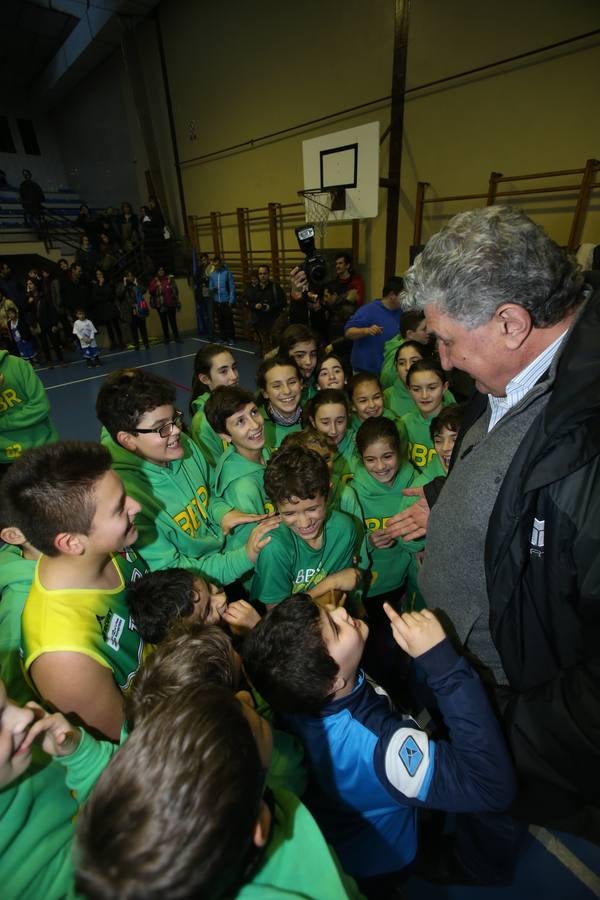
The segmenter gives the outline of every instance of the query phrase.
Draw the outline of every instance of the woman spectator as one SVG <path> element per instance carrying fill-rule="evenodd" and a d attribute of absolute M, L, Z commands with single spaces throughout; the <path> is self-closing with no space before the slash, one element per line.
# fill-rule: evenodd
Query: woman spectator
<path fill-rule="evenodd" d="M 90 211 L 88 206 L 85 204 L 81 204 L 79 214 L 75 222 L 76 225 L 83 230 L 90 243 L 94 243 L 96 236 L 96 224 Z"/>
<path fill-rule="evenodd" d="M 158 312 L 160 318 L 165 344 L 170 342 L 169 325 L 172 331 L 174 340 L 178 343 L 183 343 L 179 335 L 176 318 L 176 312 L 180 307 L 178 289 L 174 276 L 165 274 L 165 268 L 160 266 L 156 275 L 149 284 L 149 289 L 151 296 L 151 304 Z"/>
<path fill-rule="evenodd" d="M 80 248 L 76 251 L 75 258 L 76 263 L 81 266 L 81 268 L 87 281 L 90 280 L 96 268 L 97 262 L 97 253 L 93 248 L 90 240 L 87 234 L 83 234 L 80 239 Z"/>
<path fill-rule="evenodd" d="M 53 368 L 52 350 L 56 354 L 56 358 L 62 368 L 65 364 L 61 346 L 59 317 L 54 306 L 50 292 L 38 291 L 37 298 L 36 320 L 39 331 L 38 341 L 49 368 Z"/>
<path fill-rule="evenodd" d="M 127 253 L 134 249 L 140 243 L 139 218 L 134 214 L 130 203 L 124 201 L 121 205 L 121 213 L 116 222 L 118 237 L 123 250 Z"/>
<path fill-rule="evenodd" d="M 101 269 L 97 269 L 92 287 L 91 300 L 87 311 L 89 317 L 97 327 L 106 326 L 109 337 L 111 350 L 120 349 L 125 349 L 119 321 L 119 313 L 116 303 L 114 289 L 105 279 L 104 273 Z"/>

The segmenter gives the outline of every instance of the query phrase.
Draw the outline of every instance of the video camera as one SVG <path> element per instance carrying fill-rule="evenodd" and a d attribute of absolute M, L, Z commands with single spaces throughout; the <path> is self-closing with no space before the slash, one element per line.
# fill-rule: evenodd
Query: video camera
<path fill-rule="evenodd" d="M 327 263 L 325 259 L 317 254 L 315 247 L 315 230 L 312 225 L 307 224 L 295 228 L 295 232 L 300 250 L 305 254 L 305 259 L 299 268 L 306 274 L 309 290 L 314 291 L 318 290 L 328 279 L 328 274 Z"/>

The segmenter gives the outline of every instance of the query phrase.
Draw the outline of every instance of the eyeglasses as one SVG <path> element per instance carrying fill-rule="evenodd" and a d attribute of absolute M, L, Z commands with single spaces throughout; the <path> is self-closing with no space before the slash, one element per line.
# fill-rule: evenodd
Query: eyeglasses
<path fill-rule="evenodd" d="M 157 433 L 162 438 L 168 438 L 173 432 L 174 428 L 181 429 L 183 422 L 183 415 L 181 411 L 176 411 L 173 419 L 164 423 L 164 424 L 157 428 L 148 429 L 142 428 L 135 428 L 136 433 L 148 434 L 153 433 Z"/>

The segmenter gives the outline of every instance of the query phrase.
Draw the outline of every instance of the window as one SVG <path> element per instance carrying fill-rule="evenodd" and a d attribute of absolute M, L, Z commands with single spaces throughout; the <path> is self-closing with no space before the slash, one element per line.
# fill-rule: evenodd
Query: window
<path fill-rule="evenodd" d="M 15 145 L 12 136 L 8 118 L 5 116 L 0 116 L 0 152 L 5 153 L 15 153 L 16 151 Z"/>
<path fill-rule="evenodd" d="M 18 127 L 23 145 L 25 154 L 39 156 L 41 153 L 32 120 L 17 118 L 16 122 Z"/>

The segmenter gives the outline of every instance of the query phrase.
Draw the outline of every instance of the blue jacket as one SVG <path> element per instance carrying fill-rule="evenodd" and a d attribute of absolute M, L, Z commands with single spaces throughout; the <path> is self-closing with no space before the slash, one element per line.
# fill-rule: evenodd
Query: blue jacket
<path fill-rule="evenodd" d="M 478 677 L 465 659 L 457 655 L 447 639 L 418 658 L 453 740 L 434 742 L 413 720 L 392 709 L 388 696 L 360 673 L 353 693 L 327 704 L 317 716 L 285 716 L 286 724 L 304 743 L 309 770 L 309 789 L 304 798 L 329 843 L 333 845 L 346 872 L 356 877 L 368 877 L 403 869 L 416 855 L 416 807 L 427 807 L 457 812 L 507 809 L 515 794 L 515 780 L 511 762 L 497 721 Z"/>
<path fill-rule="evenodd" d="M 235 284 L 233 276 L 229 269 L 224 264 L 221 269 L 212 271 L 209 277 L 209 290 L 215 302 L 220 303 L 228 303 L 233 306 L 235 299 Z"/>
<path fill-rule="evenodd" d="M 399 332 L 401 309 L 390 310 L 385 307 L 381 299 L 376 299 L 358 309 L 346 322 L 344 328 L 346 333 L 352 327 L 367 327 L 373 325 L 380 325 L 383 329 L 383 333 L 360 338 L 352 342 L 351 363 L 354 370 L 371 372 L 378 375 L 382 366 L 385 342 L 396 336 Z"/>

